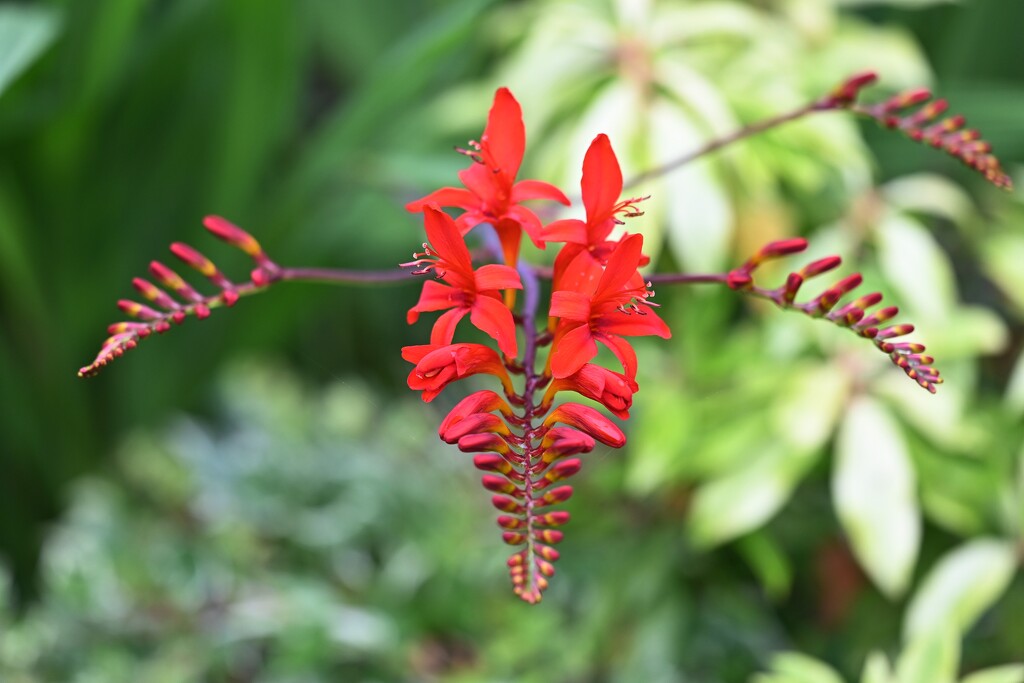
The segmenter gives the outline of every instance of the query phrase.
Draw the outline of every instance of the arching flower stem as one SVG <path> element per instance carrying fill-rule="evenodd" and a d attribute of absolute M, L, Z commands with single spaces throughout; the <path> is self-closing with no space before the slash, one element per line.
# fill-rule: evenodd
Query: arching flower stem
<path fill-rule="evenodd" d="M 725 136 L 711 140 L 694 150 L 669 162 L 642 172 L 626 180 L 622 188 L 630 188 L 667 174 L 685 165 L 717 151 L 722 148 L 749 137 L 759 134 L 776 127 L 801 118 L 817 111 L 839 108 L 838 104 L 831 107 L 823 108 L 819 102 L 812 102 L 795 110 L 768 118 L 743 127 Z"/>

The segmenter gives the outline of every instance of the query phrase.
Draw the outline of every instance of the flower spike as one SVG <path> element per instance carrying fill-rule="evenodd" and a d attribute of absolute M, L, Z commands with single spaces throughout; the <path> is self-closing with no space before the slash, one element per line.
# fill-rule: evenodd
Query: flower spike
<path fill-rule="evenodd" d="M 159 311 L 149 306 L 128 300 L 120 300 L 117 305 L 121 311 L 143 322 L 124 322 L 112 324 L 108 329 L 109 335 L 93 362 L 77 371 L 80 377 L 92 377 L 114 359 L 137 346 L 138 342 L 154 333 L 162 334 L 171 328 L 171 323 L 180 324 L 190 315 L 200 319 L 208 317 L 214 308 L 234 305 L 240 297 L 257 291 L 281 278 L 281 269 L 267 257 L 258 243 L 249 233 L 219 217 L 209 216 L 205 220 L 206 227 L 217 236 L 248 254 L 257 264 L 256 270 L 262 277 L 261 281 L 252 280 L 236 285 L 223 276 L 213 263 L 194 249 L 182 243 L 171 244 L 171 251 L 176 257 L 208 278 L 220 291 L 211 295 L 200 294 L 176 272 L 159 261 L 150 262 L 149 272 L 164 289 L 143 278 L 133 278 L 132 285 L 143 297 L 163 310 Z"/>
<path fill-rule="evenodd" d="M 807 243 L 801 238 L 769 243 L 763 247 L 743 265 L 730 272 L 725 279 L 726 284 L 732 289 L 770 300 L 784 310 L 794 310 L 815 318 L 824 318 L 838 326 L 848 328 L 859 336 L 869 339 L 912 379 L 929 392 L 934 393 L 943 380 L 932 366 L 934 358 L 921 354 L 926 348 L 921 344 L 902 342 L 893 343 L 886 340 L 910 334 L 915 329 L 909 324 L 881 327 L 884 323 L 896 316 L 900 310 L 894 306 L 886 307 L 869 314 L 868 310 L 881 302 L 883 297 L 878 291 L 861 296 L 837 308 L 842 297 L 859 287 L 864 279 L 857 272 L 839 281 L 813 298 L 802 303 L 795 302 L 798 291 L 807 279 L 834 269 L 842 263 L 840 257 L 832 256 L 815 261 L 790 274 L 782 285 L 774 289 L 766 289 L 756 286 L 753 281 L 753 271 L 765 261 L 805 250 Z"/>
<path fill-rule="evenodd" d="M 858 103 L 857 99 L 862 89 L 878 80 L 874 72 L 866 72 L 851 77 L 838 86 L 834 91 L 819 101 L 814 108 L 818 110 L 845 109 L 873 119 L 884 127 L 902 132 L 913 141 L 922 142 L 947 153 L 981 174 L 990 182 L 999 188 L 1012 190 L 1012 181 L 992 152 L 990 144 L 982 139 L 978 130 L 966 128 L 965 116 L 957 115 L 942 118 L 950 106 L 945 99 L 934 99 L 929 89 L 917 88 L 899 93 L 879 103 L 867 105 Z"/>

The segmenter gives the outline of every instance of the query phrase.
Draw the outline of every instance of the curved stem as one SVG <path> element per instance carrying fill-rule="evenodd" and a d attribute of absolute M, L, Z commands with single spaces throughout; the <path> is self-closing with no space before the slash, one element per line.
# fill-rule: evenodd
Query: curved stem
<path fill-rule="evenodd" d="M 648 275 L 646 279 L 652 284 L 687 284 L 710 283 L 726 283 L 728 279 L 728 274 L 693 274 L 671 273 L 659 273 Z"/>
<path fill-rule="evenodd" d="M 782 114 L 751 124 L 723 137 L 711 140 L 695 150 L 667 163 L 640 173 L 626 181 L 622 187 L 626 188 L 631 187 L 666 174 L 728 145 L 778 126 L 798 119 L 808 114 L 818 111 L 827 111 L 835 107 L 823 106 L 822 101 L 815 101 L 790 112 Z"/>
<path fill-rule="evenodd" d="M 352 284 L 359 285 L 364 284 L 397 283 L 414 280 L 408 271 L 394 269 L 379 271 L 364 271 L 345 269 L 321 268 L 282 268 L 278 279 L 288 281 L 315 282 L 329 284 Z"/>

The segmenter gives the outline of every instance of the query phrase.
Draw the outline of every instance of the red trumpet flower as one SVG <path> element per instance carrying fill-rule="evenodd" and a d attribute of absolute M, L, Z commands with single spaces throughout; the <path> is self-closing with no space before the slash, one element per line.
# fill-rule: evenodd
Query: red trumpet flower
<path fill-rule="evenodd" d="M 499 378 L 507 394 L 514 393 L 511 380 L 498 354 L 492 349 L 481 344 L 462 343 L 443 346 L 433 344 L 403 347 L 402 352 L 403 359 L 416 365 L 408 377 L 408 386 L 415 391 L 422 391 L 422 397 L 425 402 L 430 402 L 450 383 L 475 374 L 485 373 L 493 375 Z"/>
<path fill-rule="evenodd" d="M 407 205 L 408 211 L 418 211 L 430 204 L 465 209 L 464 213 L 455 222 L 463 235 L 481 223 L 491 224 L 499 236 L 506 265 L 516 266 L 523 229 L 537 246 L 543 248 L 540 220 L 531 210 L 521 205 L 524 200 L 549 199 L 569 206 L 569 200 L 559 189 L 546 182 L 533 180 L 515 181 L 525 151 L 525 130 L 520 106 L 508 89 L 502 88 L 496 92 L 484 132 L 479 142 L 470 141 L 471 150 L 461 150 L 476 162 L 458 174 L 465 188 L 444 187 Z"/>
<path fill-rule="evenodd" d="M 633 217 L 643 215 L 636 205 L 646 197 L 638 197 L 619 200 L 624 184 L 620 166 L 607 136 L 601 133 L 592 142 L 584 158 L 581 185 L 582 197 L 586 212 L 586 221 L 575 219 L 558 220 L 546 226 L 542 234 L 544 241 L 566 243 L 556 258 L 554 265 L 554 283 L 557 290 L 561 275 L 574 258 L 581 253 L 588 253 L 596 263 L 603 266 L 618 242 L 607 240 L 615 225 L 624 223 L 618 216 Z M 640 266 L 646 265 L 649 259 L 643 257 Z"/>
<path fill-rule="evenodd" d="M 622 240 L 608 259 L 607 265 L 599 279 L 589 256 L 581 253 L 567 268 L 562 279 L 563 286 L 573 287 L 553 292 L 550 315 L 558 320 L 549 361 L 551 373 L 557 378 L 564 378 L 576 372 L 598 354 L 596 342 L 602 342 L 616 355 L 623 367 L 627 378 L 632 379 L 636 376 L 636 356 L 631 346 L 621 336 L 654 335 L 667 339 L 672 335 L 667 325 L 651 308 L 647 299 L 651 294 L 637 269 L 641 259 L 642 235 L 629 235 Z"/>
<path fill-rule="evenodd" d="M 472 324 L 493 338 L 506 355 L 513 357 L 518 353 L 514 320 L 511 312 L 501 301 L 499 291 L 506 289 L 522 289 L 520 277 L 513 267 L 495 264 L 485 265 L 474 271 L 469 252 L 452 218 L 434 206 L 428 206 L 423 209 L 428 242 L 423 244 L 424 252 L 415 255 L 417 259 L 402 266 L 424 266 L 415 273 L 432 272 L 449 286 L 430 280 L 425 282 L 419 301 L 407 314 L 407 321 L 410 325 L 417 321 L 421 312 L 447 310 L 434 324 L 430 343 L 439 346 L 450 344 L 459 321 L 468 313 Z"/>

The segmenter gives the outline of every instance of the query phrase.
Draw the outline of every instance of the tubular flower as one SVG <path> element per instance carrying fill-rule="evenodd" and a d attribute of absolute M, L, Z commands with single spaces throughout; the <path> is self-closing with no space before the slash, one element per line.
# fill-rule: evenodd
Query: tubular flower
<path fill-rule="evenodd" d="M 407 378 L 409 387 L 415 391 L 422 391 L 422 397 L 425 402 L 430 402 L 450 383 L 475 374 L 485 373 L 497 376 L 508 394 L 513 393 L 513 388 L 508 374 L 498 354 L 492 349 L 480 344 L 461 343 L 444 346 L 434 345 L 407 346 L 402 349 L 403 359 L 416 365 Z"/>
<path fill-rule="evenodd" d="M 473 325 L 495 339 L 503 353 L 509 356 L 517 355 L 517 343 L 512 313 L 501 301 L 499 291 L 506 289 L 522 289 L 518 273 L 509 266 L 494 264 L 485 265 L 474 271 L 469 252 L 452 218 L 432 205 L 423 209 L 428 243 L 423 243 L 424 253 L 413 254 L 417 259 L 402 266 L 424 266 L 415 272 L 419 274 L 433 271 L 436 277 L 448 285 L 429 280 L 425 282 L 418 303 L 407 312 L 407 323 L 412 324 L 417 321 L 421 312 L 446 310 L 435 323 L 430 343 L 438 346 L 451 344 L 458 321 L 468 314 Z"/>
<path fill-rule="evenodd" d="M 560 276 L 578 254 L 587 253 L 599 265 L 604 265 L 618 242 L 607 240 L 615 225 L 624 223 L 618 216 L 633 217 L 643 215 L 636 205 L 646 197 L 639 197 L 620 200 L 623 184 L 621 169 L 608 137 L 601 133 L 592 142 L 584 158 L 581 185 L 581 191 L 587 220 L 571 219 L 559 220 L 545 226 L 542 236 L 545 241 L 566 243 L 557 256 L 554 265 L 554 287 L 558 288 Z M 640 266 L 646 265 L 650 260 L 645 257 L 641 260 Z"/>
<path fill-rule="evenodd" d="M 515 181 L 525 151 L 525 130 L 520 106 L 507 88 L 501 88 L 496 92 L 484 132 L 479 142 L 470 141 L 471 150 L 461 150 L 473 159 L 473 165 L 458 174 L 465 188 L 445 187 L 408 204 L 406 208 L 415 212 L 430 204 L 460 208 L 465 211 L 455 222 L 463 236 L 479 224 L 486 223 L 493 226 L 501 242 L 505 263 L 510 266 L 516 266 L 523 230 L 527 233 L 537 247 L 543 248 L 540 219 L 530 210 L 520 204 L 524 201 L 534 199 L 550 199 L 569 206 L 569 200 L 559 189 L 545 182 L 533 180 Z"/>
<path fill-rule="evenodd" d="M 540 407 L 547 409 L 551 405 L 556 393 L 560 391 L 574 391 L 585 397 L 598 402 L 619 418 L 628 419 L 633 395 L 639 388 L 636 382 L 622 374 L 587 362 L 575 373 L 567 377 L 555 380 L 549 385 Z"/>
<path fill-rule="evenodd" d="M 656 335 L 663 338 L 671 337 L 670 329 L 651 308 L 647 298 L 652 294 L 637 269 L 640 261 L 643 239 L 641 235 L 629 235 L 622 240 L 611 255 L 599 279 L 588 257 L 582 253 L 570 264 L 561 282 L 574 288 L 553 291 L 550 314 L 557 322 L 549 365 L 554 378 L 567 378 L 598 354 L 596 342 L 604 343 L 619 359 L 629 380 L 636 377 L 636 356 L 632 348 L 621 336 Z"/>

